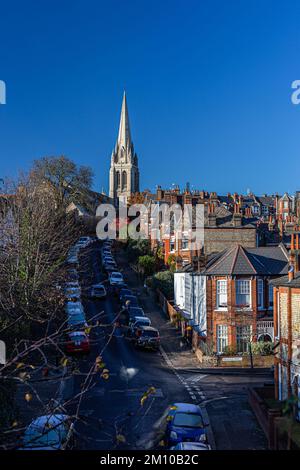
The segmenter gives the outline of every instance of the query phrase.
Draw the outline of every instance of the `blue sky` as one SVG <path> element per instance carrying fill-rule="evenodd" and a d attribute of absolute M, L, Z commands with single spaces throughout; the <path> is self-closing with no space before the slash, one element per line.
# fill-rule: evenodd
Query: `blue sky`
<path fill-rule="evenodd" d="M 182 186 L 188 181 L 194 188 L 214 190 L 220 193 L 253 191 L 258 194 L 300 190 L 300 107 L 291 103 L 291 82 L 300 78 L 300 1 L 248 0 L 138 0 L 84 0 L 0 1 L 0 79 L 7 83 L 7 104 L 0 106 L 0 177 L 16 175 L 19 170 L 28 170 L 33 159 L 48 155 L 67 155 L 79 164 L 90 165 L 95 173 L 95 189 L 107 188 L 110 155 L 116 139 L 123 88 L 127 93 L 132 134 L 140 165 L 141 187 L 155 189 L 157 183 L 169 188 L 173 182 Z"/>

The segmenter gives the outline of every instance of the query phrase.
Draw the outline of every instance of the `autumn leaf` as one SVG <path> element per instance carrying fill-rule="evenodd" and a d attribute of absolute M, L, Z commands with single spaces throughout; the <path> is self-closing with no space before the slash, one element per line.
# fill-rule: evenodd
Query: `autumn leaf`
<path fill-rule="evenodd" d="M 31 398 L 33 398 L 31 393 L 26 393 L 24 398 L 25 398 L 26 401 L 29 402 L 33 399 Z"/>
<path fill-rule="evenodd" d="M 68 358 L 64 357 L 66 358 L 62 358 L 61 363 L 62 366 L 65 367 L 66 367 L 66 366 L 68 363 Z"/>
<path fill-rule="evenodd" d="M 126 441 L 126 440 L 125 436 L 121 434 L 117 434 L 116 437 L 117 442 L 121 443 L 125 443 Z"/>
<path fill-rule="evenodd" d="M 21 372 L 19 373 L 19 377 L 21 380 L 25 380 L 30 378 L 30 375 L 26 372 Z"/>
<path fill-rule="evenodd" d="M 146 394 L 144 394 L 141 399 L 140 402 L 141 406 L 143 406 L 148 397 Z"/>

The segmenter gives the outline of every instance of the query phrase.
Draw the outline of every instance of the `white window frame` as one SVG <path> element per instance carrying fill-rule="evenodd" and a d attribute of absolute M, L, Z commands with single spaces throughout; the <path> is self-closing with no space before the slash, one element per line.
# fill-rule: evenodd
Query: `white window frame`
<path fill-rule="evenodd" d="M 217 354 L 223 354 L 225 351 L 226 347 L 228 347 L 228 326 L 226 325 L 217 325 L 217 332 L 216 330 L 217 336 Z"/>
<path fill-rule="evenodd" d="M 264 309 L 264 280 L 262 279 L 258 279 L 257 282 L 257 305 L 260 310 Z"/>
<path fill-rule="evenodd" d="M 238 309 L 246 308 L 247 309 L 251 309 L 252 305 L 251 284 L 251 280 L 249 279 L 237 279 L 235 282 L 236 305 Z M 249 297 L 249 302 L 247 303 L 238 303 L 238 296 L 241 295 L 248 295 Z"/>
<path fill-rule="evenodd" d="M 252 325 L 242 325 L 236 327 L 236 345 L 237 353 L 244 353 L 249 352 L 249 343 L 251 342 L 252 338 Z M 238 345 L 239 344 L 241 344 L 246 345 L 245 349 L 241 348 L 243 350 L 239 350 Z"/>
<path fill-rule="evenodd" d="M 225 279 L 220 279 L 222 280 L 217 280 L 216 285 L 216 306 L 218 310 L 227 310 L 228 306 L 228 297 L 227 284 L 227 280 Z M 221 303 L 221 297 L 223 297 L 223 301 Z"/>

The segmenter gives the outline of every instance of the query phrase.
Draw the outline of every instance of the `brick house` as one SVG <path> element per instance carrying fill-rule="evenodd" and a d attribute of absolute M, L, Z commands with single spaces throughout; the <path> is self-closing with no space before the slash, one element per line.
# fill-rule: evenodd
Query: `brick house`
<path fill-rule="evenodd" d="M 203 253 L 206 255 L 223 251 L 223 250 L 234 246 L 240 244 L 246 247 L 253 248 L 257 246 L 259 239 L 259 234 L 258 219 L 252 216 L 251 211 L 247 211 L 244 215 L 240 212 L 238 204 L 235 205 L 233 213 L 223 206 L 215 206 L 212 202 L 205 207 L 204 218 L 204 236 Z M 190 241 L 184 233 L 179 237 L 175 232 L 171 232 L 170 235 L 163 238 L 164 256 L 166 264 L 170 255 L 179 256 L 182 258 L 184 263 L 191 263 L 194 256 L 198 256 L 194 249 L 192 251 Z"/>
<path fill-rule="evenodd" d="M 288 275 L 276 280 L 272 283 L 274 287 L 274 323 L 276 347 L 275 364 L 275 388 L 276 398 L 280 400 L 285 400 L 293 395 L 300 396 L 300 271 L 300 259 L 299 234 L 292 236 L 290 256 L 290 267 Z"/>
<path fill-rule="evenodd" d="M 190 314 L 190 322 L 200 339 L 205 338 L 206 346 L 211 352 L 221 354 L 229 350 L 239 353 L 247 352 L 249 341 L 265 340 L 274 341 L 273 312 L 273 288 L 271 284 L 271 280 L 288 272 L 288 255 L 283 245 L 272 247 L 245 248 L 240 245 L 236 245 L 210 258 L 205 268 L 200 272 L 189 272 L 188 266 L 175 274 L 175 303 L 180 303 L 186 314 Z M 179 290 L 177 276 L 182 276 L 183 271 L 190 276 L 200 276 L 205 279 L 205 283 L 198 281 L 191 286 L 205 286 L 200 293 L 195 291 L 190 287 L 183 292 L 182 286 Z M 201 299 L 201 303 L 188 310 L 187 305 L 194 305 L 194 299 Z M 199 324 L 206 326 L 205 331 L 199 331 Z M 186 281 L 181 280 L 181 285 L 186 284 Z"/>

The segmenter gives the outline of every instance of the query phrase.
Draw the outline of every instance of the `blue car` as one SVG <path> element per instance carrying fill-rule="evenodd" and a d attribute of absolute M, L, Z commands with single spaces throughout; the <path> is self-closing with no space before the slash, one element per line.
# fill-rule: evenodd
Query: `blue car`
<path fill-rule="evenodd" d="M 207 426 L 204 422 L 200 406 L 192 404 L 182 403 L 174 403 L 169 409 L 167 416 L 167 420 L 166 439 L 169 447 L 174 446 L 181 442 L 198 442 L 207 443 L 207 437 L 205 427 Z"/>
<path fill-rule="evenodd" d="M 68 316 L 68 326 L 71 328 L 75 326 L 77 326 L 76 327 L 80 325 L 80 326 L 84 327 L 86 326 L 86 322 L 84 314 L 80 312 Z"/>

